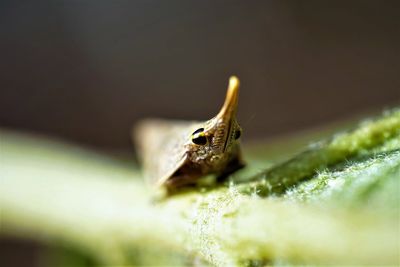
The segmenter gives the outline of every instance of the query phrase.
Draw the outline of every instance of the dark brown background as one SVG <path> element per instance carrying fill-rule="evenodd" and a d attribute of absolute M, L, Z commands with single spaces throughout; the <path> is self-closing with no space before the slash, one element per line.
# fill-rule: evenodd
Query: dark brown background
<path fill-rule="evenodd" d="M 274 135 L 345 117 L 370 108 L 378 108 L 397 103 L 400 99 L 400 1 L 160 1 L 50 1 L 1 4 L 0 17 L 0 125 L 8 127 L 55 135 L 95 146 L 130 149 L 128 130 L 136 120 L 146 116 L 188 119 L 208 119 L 216 113 L 222 103 L 229 74 L 237 74 L 242 81 L 239 117 L 247 138 Z"/>
<path fill-rule="evenodd" d="M 129 129 L 136 120 L 146 116 L 188 119 L 207 119 L 215 115 L 223 101 L 229 74 L 237 74 L 242 80 L 239 119 L 244 128 L 246 138 L 265 137 L 307 128 L 321 123 L 348 117 L 363 111 L 398 104 L 400 99 L 400 1 L 141 1 L 48 1 L 0 2 L 0 126 L 4 127 L 53 135 L 88 145 L 111 149 L 130 150 Z"/>

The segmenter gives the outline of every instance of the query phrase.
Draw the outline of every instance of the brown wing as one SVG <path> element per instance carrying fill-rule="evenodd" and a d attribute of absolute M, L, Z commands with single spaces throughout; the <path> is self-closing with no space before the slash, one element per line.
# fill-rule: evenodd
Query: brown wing
<path fill-rule="evenodd" d="M 138 152 L 140 158 L 149 181 L 153 185 L 160 186 L 180 167 L 184 164 L 187 159 L 184 146 L 190 139 L 192 133 L 196 128 L 199 122 L 175 121 L 152 119 L 148 119 L 137 124 L 133 131 L 134 139 Z"/>

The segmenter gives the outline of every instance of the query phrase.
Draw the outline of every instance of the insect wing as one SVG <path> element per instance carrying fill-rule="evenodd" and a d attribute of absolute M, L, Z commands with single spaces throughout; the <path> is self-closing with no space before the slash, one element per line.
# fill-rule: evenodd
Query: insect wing
<path fill-rule="evenodd" d="M 154 119 L 150 119 L 141 122 L 134 128 L 134 138 L 138 153 L 143 165 L 146 176 L 149 183 L 156 186 L 160 186 L 173 175 L 174 172 L 186 162 L 187 158 L 185 149 L 185 145 L 188 141 L 193 130 L 196 126 L 195 122 L 160 120 Z"/>

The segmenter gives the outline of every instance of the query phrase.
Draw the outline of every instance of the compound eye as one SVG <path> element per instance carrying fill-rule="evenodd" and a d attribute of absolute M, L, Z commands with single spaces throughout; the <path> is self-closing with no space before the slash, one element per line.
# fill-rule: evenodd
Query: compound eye
<path fill-rule="evenodd" d="M 242 133 L 241 134 L 241 130 L 236 130 L 235 134 L 234 135 L 235 140 L 239 139 L 240 138 Z"/>
<path fill-rule="evenodd" d="M 207 139 L 204 132 L 204 128 L 200 128 L 193 132 L 192 137 L 192 142 L 197 145 L 203 145 L 207 144 Z"/>

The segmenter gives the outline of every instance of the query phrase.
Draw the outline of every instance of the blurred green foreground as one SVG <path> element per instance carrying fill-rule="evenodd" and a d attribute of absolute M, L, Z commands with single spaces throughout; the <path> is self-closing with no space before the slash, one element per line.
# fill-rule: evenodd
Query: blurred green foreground
<path fill-rule="evenodd" d="M 149 265 L 176 266 L 183 265 L 250 266 L 307 264 L 312 265 L 328 264 L 341 265 L 400 265 L 400 109 L 395 109 L 376 118 L 365 120 L 347 131 L 335 134 L 323 141 L 316 142 L 290 156 L 304 136 L 245 148 L 248 167 L 232 176 L 225 185 L 192 189 L 155 203 L 153 195 L 143 183 L 139 168 L 132 163 L 106 156 L 71 145 L 4 131 L 0 132 L 0 185 L 1 235 L 37 240 L 51 247 L 43 258 L 43 263 L 49 266 L 106 265 Z"/>

